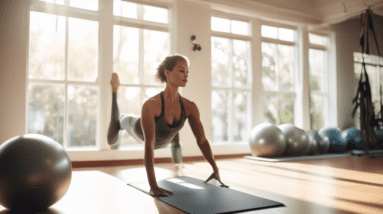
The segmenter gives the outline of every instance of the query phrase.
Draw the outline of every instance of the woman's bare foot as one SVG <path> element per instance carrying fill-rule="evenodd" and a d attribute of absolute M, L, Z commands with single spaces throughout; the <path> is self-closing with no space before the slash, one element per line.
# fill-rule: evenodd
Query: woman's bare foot
<path fill-rule="evenodd" d="M 112 76 L 111 82 L 112 90 L 113 93 L 117 93 L 119 85 L 120 85 L 119 77 L 118 77 L 117 73 L 113 73 Z"/>

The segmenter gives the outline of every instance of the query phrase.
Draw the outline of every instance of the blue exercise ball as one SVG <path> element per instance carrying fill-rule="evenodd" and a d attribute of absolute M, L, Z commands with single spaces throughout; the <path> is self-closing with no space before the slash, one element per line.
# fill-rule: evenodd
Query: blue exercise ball
<path fill-rule="evenodd" d="M 68 154 L 62 146 L 54 140 L 46 136 L 35 134 L 27 134 L 12 138 L 0 145 L 0 204 L 5 207 L 13 211 L 20 212 L 24 212 L 37 211 L 46 209 L 58 201 L 64 196 L 68 189 L 71 181 L 72 173 L 72 166 Z"/>
<path fill-rule="evenodd" d="M 342 131 L 341 134 L 345 144 L 346 144 L 348 149 L 355 150 L 363 150 L 364 146 L 363 147 L 363 142 L 361 138 L 361 134 L 360 129 L 357 128 L 357 127 L 353 127 Z"/>
<path fill-rule="evenodd" d="M 283 124 L 278 126 L 284 134 L 286 138 L 286 148 L 284 153 L 283 156 L 301 156 L 305 154 L 308 150 L 310 145 L 309 144 L 309 139 L 304 130 L 300 129 L 296 127 L 292 124 Z"/>
<path fill-rule="evenodd" d="M 329 141 L 329 145 L 330 144 L 328 152 L 331 153 L 341 153 L 345 151 L 347 147 L 347 146 L 341 136 L 341 129 L 337 128 L 323 128 L 319 131 L 319 135 L 323 138 L 327 137 Z"/>
<path fill-rule="evenodd" d="M 378 128 L 378 130 L 376 132 L 377 141 L 378 145 L 383 145 L 383 128 Z"/>
<path fill-rule="evenodd" d="M 262 123 L 253 128 L 250 135 L 250 140 L 249 142 L 251 150 L 253 156 L 268 158 L 273 158 L 278 157 L 282 155 L 286 147 L 286 142 L 285 137 L 281 130 L 277 127 L 269 123 Z"/>

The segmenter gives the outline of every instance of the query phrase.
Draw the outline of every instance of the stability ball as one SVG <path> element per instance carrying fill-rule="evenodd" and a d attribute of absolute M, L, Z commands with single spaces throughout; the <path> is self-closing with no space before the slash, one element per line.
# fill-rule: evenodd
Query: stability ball
<path fill-rule="evenodd" d="M 344 144 L 346 144 L 348 149 L 355 150 L 353 149 L 359 150 L 363 150 L 364 148 L 363 142 L 362 142 L 360 129 L 357 128 L 357 127 L 353 127 L 342 131 L 341 134 L 343 140 L 345 141 Z"/>
<path fill-rule="evenodd" d="M 292 124 L 283 124 L 278 126 L 284 134 L 286 138 L 286 147 L 285 151 L 283 155 L 286 156 L 299 156 L 303 155 L 308 151 L 309 147 L 309 139 L 304 130 L 300 129 L 296 127 Z"/>
<path fill-rule="evenodd" d="M 321 139 L 317 131 L 313 130 L 309 130 L 311 131 L 307 131 L 306 133 L 309 139 L 309 143 L 310 147 L 306 155 L 315 155 L 319 154 L 318 148 L 318 144 Z"/>
<path fill-rule="evenodd" d="M 269 123 L 262 123 L 253 128 L 250 135 L 250 142 L 249 142 L 251 150 L 253 156 L 261 157 L 270 158 L 278 157 L 282 155 L 286 146 L 286 142 L 285 137 L 281 130 L 277 127 Z"/>
<path fill-rule="evenodd" d="M 378 145 L 381 145 L 382 147 L 383 143 L 383 129 L 381 126 L 376 132 L 377 141 Z"/>
<path fill-rule="evenodd" d="M 38 211 L 46 209 L 55 203 L 63 197 L 67 191 L 71 182 L 72 170 L 71 162 L 68 155 L 63 147 L 53 139 L 39 134 L 27 134 L 12 138 L 0 145 L 0 204 L 9 209 L 16 212 L 23 211 Z"/>
<path fill-rule="evenodd" d="M 327 136 L 326 135 L 322 135 L 317 131 L 315 131 L 314 136 L 317 142 L 318 152 L 320 154 L 326 154 L 328 151 L 330 146 L 330 142 Z"/>
<path fill-rule="evenodd" d="M 328 152 L 331 153 L 340 153 L 346 150 L 347 145 L 346 145 L 342 139 L 341 134 L 341 129 L 337 128 L 331 128 L 325 127 L 327 128 L 322 128 L 319 132 L 319 133 L 323 139 L 325 135 L 328 139 L 330 144 Z"/>

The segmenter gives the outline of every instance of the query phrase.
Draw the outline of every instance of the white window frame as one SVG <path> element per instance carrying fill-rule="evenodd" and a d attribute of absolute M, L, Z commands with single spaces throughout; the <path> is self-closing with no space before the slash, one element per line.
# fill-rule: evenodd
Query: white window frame
<path fill-rule="evenodd" d="M 139 66 L 138 64 L 139 72 L 139 78 L 140 80 L 138 84 L 134 83 L 120 83 L 120 87 L 129 87 L 140 88 L 141 92 L 140 99 L 140 103 L 143 104 L 145 100 L 145 89 L 150 88 L 162 88 L 165 86 L 162 84 L 146 84 L 144 78 L 144 63 L 143 59 L 144 47 L 144 30 L 151 30 L 155 31 L 168 33 L 169 37 L 169 50 L 168 48 L 169 54 L 171 50 L 170 31 L 169 24 L 159 23 L 138 19 L 127 18 L 120 16 L 113 16 L 113 26 L 130 27 L 135 28 L 139 30 Z M 169 9 L 168 6 L 154 4 L 145 2 L 133 1 L 125 1 L 144 5 L 153 6 L 166 9 Z M 124 147 L 119 148 L 126 149 L 143 149 L 143 145 L 137 142 L 137 144 L 130 144 Z M 168 16 L 168 23 L 170 23 L 170 13 Z"/>
<path fill-rule="evenodd" d="M 236 145 L 247 144 L 247 141 L 241 142 L 235 142 L 234 129 L 233 123 L 234 119 L 234 111 L 233 92 L 238 91 L 243 92 L 247 92 L 247 99 L 248 119 L 246 127 L 248 131 L 248 136 L 249 138 L 252 126 L 252 102 L 251 102 L 253 91 L 253 85 L 252 81 L 249 88 L 240 88 L 234 87 L 233 80 L 232 62 L 233 61 L 229 60 L 230 73 L 231 77 L 231 86 L 229 87 L 212 86 L 212 90 L 224 90 L 229 91 L 229 99 L 231 99 L 231 105 L 229 106 L 230 110 L 229 115 L 229 137 L 228 142 L 212 142 L 213 145 L 218 145 L 222 144 L 226 145 L 229 144 Z M 252 60 L 252 54 L 253 44 L 252 33 L 252 29 L 251 20 L 238 16 L 221 13 L 222 12 L 213 11 L 210 18 L 216 17 L 230 20 L 239 21 L 245 22 L 249 24 L 249 35 L 242 35 L 224 32 L 215 31 L 211 30 L 211 38 L 214 37 L 229 39 L 231 51 L 232 51 L 233 40 L 237 40 L 244 41 L 249 43 L 249 66 L 248 73 L 250 79 L 253 79 Z M 233 53 L 231 52 L 229 58 L 230 58 L 231 54 Z M 212 120 L 212 115 L 210 115 L 210 116 Z"/>
<path fill-rule="evenodd" d="M 324 109 L 323 110 L 323 127 L 325 127 L 329 126 L 329 115 L 328 117 L 329 109 L 329 73 L 328 75 L 329 67 L 329 48 L 328 48 L 330 44 L 329 39 L 330 41 L 330 37 L 328 34 L 319 32 L 311 31 L 308 32 L 308 38 L 310 33 L 311 34 L 312 34 L 325 37 L 327 42 L 325 45 L 311 44 L 308 40 L 308 47 L 309 49 L 326 51 L 325 52 L 325 56 L 324 58 L 325 62 L 324 69 L 325 69 L 323 77 L 324 83 L 323 87 L 323 91 L 311 91 L 310 87 L 308 88 L 309 92 L 310 100 L 311 98 L 311 93 L 322 96 L 323 100 Z M 309 122 L 310 127 L 308 128 L 312 129 L 311 124 L 311 117 L 309 116 L 310 124 Z M 309 75 L 308 75 L 310 79 L 310 68 L 308 71 Z M 309 113 L 310 115 L 310 109 L 311 107 L 309 102 L 309 104 Z M 310 56 L 308 56 L 308 59 L 310 59 Z"/>
<path fill-rule="evenodd" d="M 294 66 L 294 91 L 280 91 L 279 88 L 279 77 L 277 77 L 277 90 L 273 91 L 268 91 L 263 89 L 263 84 L 262 87 L 262 97 L 261 99 L 263 104 L 264 99 L 262 98 L 266 95 L 293 95 L 294 97 L 294 103 L 296 103 L 297 95 L 297 90 L 298 90 L 296 78 L 298 74 L 298 65 L 299 61 L 298 56 L 298 49 L 297 45 L 299 41 L 298 40 L 297 32 L 298 28 L 295 26 L 277 23 L 265 21 L 261 21 L 261 26 L 266 25 L 271 27 L 282 28 L 293 30 L 295 31 L 295 35 L 294 36 L 295 42 L 293 42 L 277 39 L 265 37 L 261 36 L 261 47 L 263 42 L 268 43 L 272 43 L 272 44 L 289 46 L 294 47 L 295 50 L 295 54 L 294 59 L 295 57 Z M 300 107 L 294 104 L 294 124 L 296 124 L 296 113 L 302 111 L 298 111 L 295 109 Z M 281 125 L 278 116 L 276 126 Z M 262 55 L 261 53 L 261 62 L 262 62 Z M 264 113 L 262 110 L 262 115 L 264 115 Z M 262 47 L 260 51 L 261 51 L 262 54 Z M 262 68 L 262 64 L 261 65 L 261 70 Z"/>
<path fill-rule="evenodd" d="M 99 40 L 98 47 L 98 77 L 95 82 L 72 81 L 38 80 L 29 80 L 28 75 L 29 71 L 27 66 L 27 90 L 29 82 L 50 83 L 81 84 L 99 86 L 97 125 L 96 147 L 72 148 L 66 148 L 71 161 L 96 160 L 125 159 L 128 157 L 131 159 L 142 159 L 143 152 L 143 148 L 129 149 L 111 150 L 110 146 L 106 143 L 107 135 L 106 130 L 108 130 L 112 96 L 110 84 L 110 79 L 113 72 L 113 26 L 117 25 L 167 32 L 171 39 L 170 22 L 172 5 L 169 3 L 153 1 L 130 1 L 135 3 L 159 7 L 168 9 L 169 24 L 158 23 L 142 20 L 131 19 L 127 18 L 114 16 L 113 11 L 113 5 L 114 1 L 107 1 L 99 0 L 99 11 L 93 11 L 62 5 L 55 4 L 36 0 L 30 0 L 29 5 L 29 11 L 39 12 L 63 16 L 95 21 L 99 22 L 99 31 L 98 36 Z M 139 84 L 122 84 L 122 86 L 130 86 L 146 88 L 149 87 L 162 87 L 157 85 Z M 26 92 L 26 118 L 28 118 L 28 91 Z M 25 133 L 28 133 L 28 119 L 25 120 Z M 160 151 L 158 156 L 166 156 L 167 152 Z M 64 126 L 64 144 L 66 144 L 66 129 Z M 169 40 L 170 51 L 173 44 Z M 140 98 L 144 100 L 144 93 Z M 65 112 L 65 118 L 68 116 Z"/>
<path fill-rule="evenodd" d="M 65 88 L 64 93 L 65 93 L 64 110 L 64 116 L 63 123 L 64 121 L 63 138 L 63 146 L 67 151 L 76 150 L 93 150 L 99 146 L 100 124 L 99 115 L 97 118 L 98 123 L 96 133 L 97 133 L 95 146 L 85 146 L 82 148 L 76 147 L 68 148 L 67 132 L 68 111 L 67 107 L 68 103 L 68 95 L 67 91 L 68 85 L 76 85 L 97 86 L 99 93 L 99 97 L 101 92 L 100 83 L 100 66 L 97 67 L 97 77 L 96 81 L 92 82 L 88 81 L 75 81 L 67 80 L 68 70 L 68 18 L 77 18 L 89 21 L 94 21 L 98 22 L 98 28 L 100 32 L 100 12 L 77 8 L 64 5 L 60 5 L 36 0 L 31 0 L 29 5 L 31 12 L 38 12 L 42 13 L 62 16 L 66 18 L 65 53 L 65 63 L 64 67 L 65 76 L 64 80 L 34 79 L 29 79 L 29 52 L 28 50 L 27 75 L 26 87 L 28 91 L 29 82 L 30 83 L 59 84 L 63 84 Z M 26 114 L 25 129 L 25 133 L 28 133 L 28 117 L 29 119 L 28 104 L 29 102 L 28 93 L 26 93 Z M 98 60 L 100 64 L 100 56 L 98 56 Z M 98 49 L 100 52 L 100 48 L 98 43 Z M 28 27 L 29 25 L 29 16 L 28 18 Z"/>

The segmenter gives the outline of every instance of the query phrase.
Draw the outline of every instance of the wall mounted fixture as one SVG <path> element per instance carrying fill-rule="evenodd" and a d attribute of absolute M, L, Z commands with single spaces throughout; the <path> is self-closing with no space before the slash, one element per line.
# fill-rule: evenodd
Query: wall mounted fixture
<path fill-rule="evenodd" d="M 201 46 L 200 45 L 195 43 L 196 37 L 197 36 L 193 35 L 191 37 L 191 42 L 193 45 L 193 51 L 197 51 L 196 50 L 200 51 L 201 50 Z"/>

